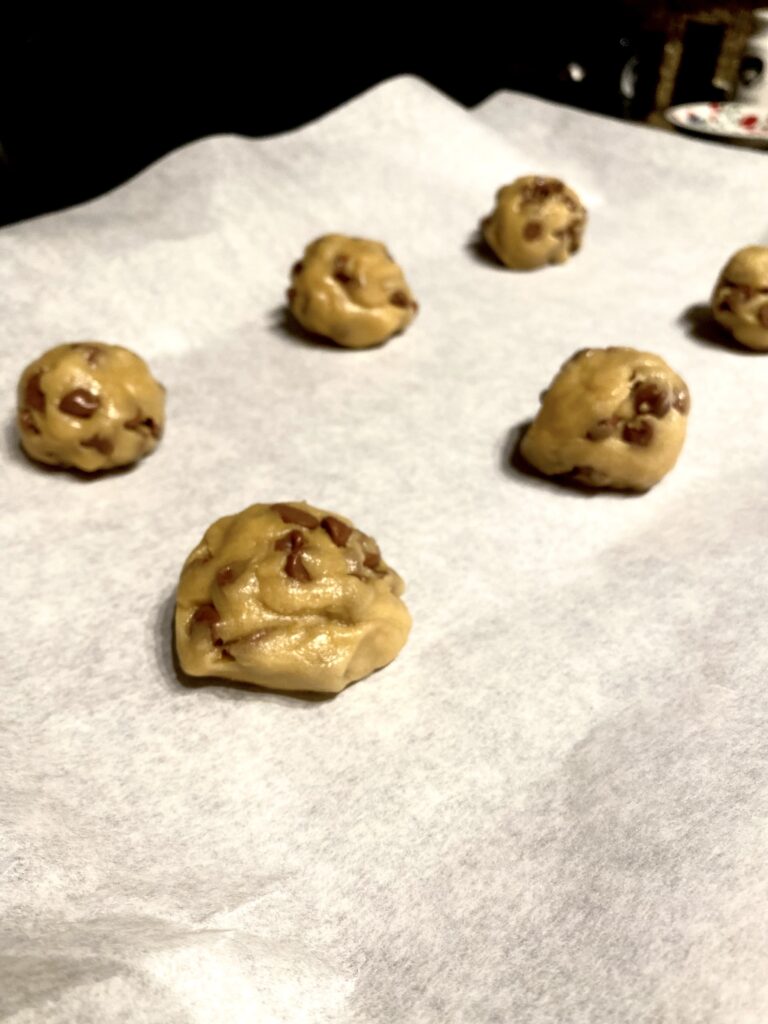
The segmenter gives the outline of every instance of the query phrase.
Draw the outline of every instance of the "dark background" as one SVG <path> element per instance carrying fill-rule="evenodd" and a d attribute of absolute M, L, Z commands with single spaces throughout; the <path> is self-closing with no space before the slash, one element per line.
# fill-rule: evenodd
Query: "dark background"
<path fill-rule="evenodd" d="M 307 11 L 287 5 L 239 18 L 216 11 L 169 20 L 129 13 L 86 17 L 68 12 L 0 20 L 0 223 L 6 223 L 84 200 L 115 186 L 172 148 L 209 133 L 231 132 L 255 136 L 285 131 L 306 122 L 389 76 L 405 72 L 420 75 L 462 103 L 472 106 L 499 88 L 518 89 L 616 116 L 644 118 L 653 102 L 653 75 L 638 81 L 638 93 L 630 102 L 619 92 L 619 74 L 632 53 L 652 67 L 659 60 L 664 37 L 649 27 L 648 4 L 614 2 L 609 4 L 521 5 L 464 8 L 452 14 L 402 6 L 370 8 L 322 4 Z M 574 62 L 586 72 L 579 81 L 573 79 Z"/>

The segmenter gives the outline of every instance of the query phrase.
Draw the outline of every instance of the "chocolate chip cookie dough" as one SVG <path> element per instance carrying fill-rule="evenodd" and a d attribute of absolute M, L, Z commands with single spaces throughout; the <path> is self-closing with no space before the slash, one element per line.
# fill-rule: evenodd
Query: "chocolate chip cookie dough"
<path fill-rule="evenodd" d="M 511 269 L 522 270 L 536 269 L 547 265 L 563 263 L 580 248 L 587 215 L 586 211 L 575 192 L 558 179 L 536 176 L 524 176 L 497 191 L 495 210 L 482 221 L 483 236 L 501 262 Z"/>
<path fill-rule="evenodd" d="M 383 244 L 370 240 L 331 234 L 320 238 L 308 245 L 301 260 L 294 264 L 287 296 L 290 311 L 305 329 L 330 339 L 343 347 L 362 348 L 379 344 L 406 328 L 416 314 L 418 306 L 406 282 L 402 271 Z"/>
<path fill-rule="evenodd" d="M 542 397 L 540 410 L 522 440 L 520 450 L 525 459 L 545 475 L 563 475 L 592 487 L 645 491 L 661 480 L 674 466 L 684 443 L 690 399 L 686 384 L 659 356 L 629 348 L 583 349 L 566 362 Z"/>
<path fill-rule="evenodd" d="M 768 351 L 768 247 L 749 246 L 735 253 L 723 269 L 715 287 L 712 299 L 712 309 L 716 320 L 728 330 L 737 341 L 754 350 Z"/>
<path fill-rule="evenodd" d="M 375 541 L 342 517 L 301 502 L 254 505 L 214 522 L 184 564 L 178 588 L 175 622 L 176 646 L 182 668 L 192 676 L 216 676 L 277 689 L 337 692 L 393 660 L 406 642 L 412 621 L 400 596 L 404 590 L 403 580 L 384 561 Z"/>
<path fill-rule="evenodd" d="M 136 354 L 125 348 L 93 341 L 61 344 L 46 352 L 25 369 L 19 381 L 17 419 L 22 447 L 32 459 L 50 465 L 75 468 L 91 472 L 129 465 L 155 449 L 163 431 L 165 396 L 163 387 L 152 376 L 145 362 Z"/>

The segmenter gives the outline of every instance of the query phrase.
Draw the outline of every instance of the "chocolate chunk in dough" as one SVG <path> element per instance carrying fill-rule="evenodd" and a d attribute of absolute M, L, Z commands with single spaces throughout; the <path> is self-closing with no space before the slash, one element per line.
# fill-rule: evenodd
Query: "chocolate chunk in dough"
<path fill-rule="evenodd" d="M 557 179 L 528 176 L 520 178 L 499 190 L 496 197 L 496 206 L 492 214 L 482 220 L 481 225 L 485 239 L 503 264 L 512 269 L 528 270 L 563 262 L 580 248 L 587 217 L 586 211 L 575 193 Z"/>
<path fill-rule="evenodd" d="M 302 258 L 293 265 L 291 285 L 286 295 L 291 313 L 305 329 L 349 348 L 363 348 L 379 344 L 405 329 L 413 319 L 418 308 L 401 269 L 393 260 L 385 246 L 375 241 L 338 235 L 326 235 L 308 245 Z"/>
<path fill-rule="evenodd" d="M 711 301 L 712 311 L 715 318 L 738 342 L 756 351 L 768 351 L 768 304 L 765 299 L 768 288 L 768 246 L 748 246 L 735 253 L 724 267 L 715 286 Z"/>
<path fill-rule="evenodd" d="M 176 644 L 182 668 L 193 676 L 217 676 L 278 689 L 335 692 L 393 661 L 406 641 L 412 620 L 401 598 L 404 582 L 384 560 L 373 539 L 336 514 L 299 502 L 255 505 L 212 524 L 185 564 L 178 587 L 176 613 Z M 286 531 L 286 509 L 294 528 Z"/>
<path fill-rule="evenodd" d="M 21 377 L 18 390 L 18 420 L 22 446 L 31 458 L 41 462 L 91 472 L 129 465 L 155 449 L 162 430 L 165 401 L 164 389 L 152 376 L 145 362 L 134 353 L 122 347 L 96 342 L 78 342 L 59 345 L 45 353 L 26 368 Z M 136 416 L 136 408 L 142 409 L 139 420 Z"/>
<path fill-rule="evenodd" d="M 520 443 L 522 457 L 547 476 L 572 478 L 590 487 L 644 491 L 655 485 L 674 466 L 684 443 L 690 400 L 686 383 L 657 355 L 626 348 L 614 347 L 606 349 L 585 349 L 568 359 L 541 398 L 540 410 Z"/>

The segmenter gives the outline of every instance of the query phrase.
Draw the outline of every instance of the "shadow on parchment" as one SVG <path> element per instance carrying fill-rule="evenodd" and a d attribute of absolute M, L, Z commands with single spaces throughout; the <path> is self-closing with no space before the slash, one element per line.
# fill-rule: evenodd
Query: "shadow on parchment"
<path fill-rule="evenodd" d="M 523 456 L 520 449 L 523 438 L 533 420 L 525 420 L 511 428 L 507 434 L 501 447 L 501 468 L 503 473 L 531 487 L 542 487 L 593 499 L 598 497 L 612 499 L 634 498 L 641 497 L 644 492 L 606 488 L 593 488 L 584 484 L 567 474 L 548 476 L 542 473 L 530 464 Z"/>
<path fill-rule="evenodd" d="M 476 261 L 499 271 L 504 271 L 508 269 L 501 262 L 486 241 L 481 231 L 477 228 L 470 236 L 464 247 L 466 252 Z"/>
<path fill-rule="evenodd" d="M 179 662 L 174 637 L 174 618 L 177 588 L 173 588 L 155 611 L 155 622 L 154 627 L 156 655 L 161 674 L 169 689 L 177 693 L 192 693 L 204 689 L 225 700 L 269 700 L 287 704 L 308 706 L 325 703 L 337 697 L 337 693 L 320 693 L 308 691 L 280 691 L 245 683 L 212 677 L 193 677 L 184 672 Z"/>
<path fill-rule="evenodd" d="M 338 351 L 346 351 L 343 347 L 322 336 L 306 330 L 293 315 L 287 305 L 282 305 L 271 311 L 270 320 L 270 325 L 281 334 L 289 340 L 304 347 L 321 348 Z"/>
<path fill-rule="evenodd" d="M 700 303 L 689 306 L 680 316 L 678 321 L 691 339 L 709 347 L 729 350 L 745 356 L 765 355 L 765 353 L 751 349 L 741 344 L 720 324 L 716 321 L 708 304 Z"/>

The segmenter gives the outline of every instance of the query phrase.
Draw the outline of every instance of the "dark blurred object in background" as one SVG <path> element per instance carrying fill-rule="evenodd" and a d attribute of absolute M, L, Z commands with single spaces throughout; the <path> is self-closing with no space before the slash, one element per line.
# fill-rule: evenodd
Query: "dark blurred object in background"
<path fill-rule="evenodd" d="M 672 99 L 673 104 L 684 103 L 695 99 L 702 100 L 721 98 L 725 95 L 725 89 L 716 85 L 716 73 L 727 27 L 721 23 L 704 23 L 690 19 L 685 25 L 683 34 L 681 53 L 675 78 Z"/>
<path fill-rule="evenodd" d="M 203 135 L 222 132 L 262 135 L 289 130 L 323 113 L 383 79 L 402 72 L 420 75 L 465 105 L 472 106 L 500 88 L 519 90 L 610 115 L 652 121 L 673 102 L 713 99 L 729 95 L 737 83 L 741 56 L 752 28 L 751 6 L 742 4 L 644 3 L 627 1 L 601 5 L 552 5 L 533 10 L 524 5 L 450 13 L 415 24 L 413 9 L 388 7 L 385 21 L 366 31 L 364 21 L 347 20 L 339 8 L 306 11 L 286 7 L 284 12 L 260 9 L 257 17 L 198 16 L 141 22 L 137 13 L 123 23 L 70 11 L 12 19 L 0 14 L 0 224 L 83 201 L 117 185 L 166 152 Z M 346 37 L 348 30 L 360 32 L 357 41 Z"/>

